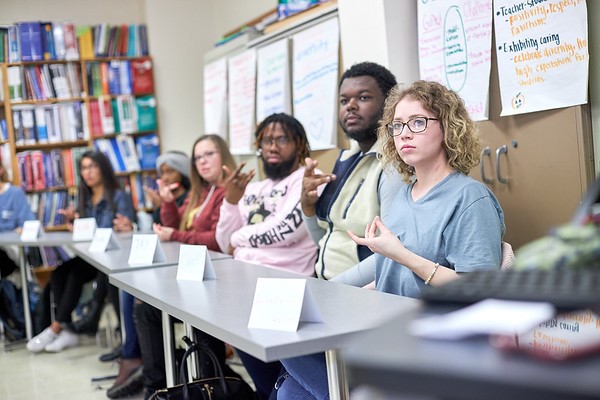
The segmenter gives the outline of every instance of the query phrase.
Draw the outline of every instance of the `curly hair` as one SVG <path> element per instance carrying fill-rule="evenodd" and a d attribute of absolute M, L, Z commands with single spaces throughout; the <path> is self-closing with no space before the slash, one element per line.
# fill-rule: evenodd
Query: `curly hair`
<path fill-rule="evenodd" d="M 348 70 L 346 70 L 340 78 L 338 89 L 338 91 L 345 79 L 363 76 L 369 76 L 375 79 L 384 96 L 387 96 L 390 91 L 397 83 L 395 76 L 386 68 L 378 64 L 370 62 L 363 62 L 352 65 Z"/>
<path fill-rule="evenodd" d="M 380 156 L 383 166 L 396 168 L 403 176 L 404 181 L 409 182 L 414 174 L 414 167 L 407 164 L 400 157 L 394 142 L 394 138 L 389 135 L 387 125 L 392 123 L 397 105 L 402 99 L 407 98 L 420 102 L 425 109 L 430 112 L 438 119 L 444 136 L 443 147 L 446 153 L 449 167 L 466 175 L 474 166 L 478 165 L 481 146 L 480 138 L 477 130 L 467 111 L 463 100 L 455 92 L 436 82 L 419 80 L 408 86 L 397 86 L 392 89 L 386 100 L 382 117 L 379 122 L 378 135 L 384 144 Z"/>
<path fill-rule="evenodd" d="M 296 144 L 300 163 L 303 166 L 306 158 L 310 156 L 310 147 L 305 129 L 301 123 L 294 117 L 284 113 L 276 113 L 265 118 L 257 127 L 255 133 L 256 140 L 255 145 L 260 149 L 260 143 L 268 127 L 272 124 L 279 124 L 285 133 L 291 136 Z"/>

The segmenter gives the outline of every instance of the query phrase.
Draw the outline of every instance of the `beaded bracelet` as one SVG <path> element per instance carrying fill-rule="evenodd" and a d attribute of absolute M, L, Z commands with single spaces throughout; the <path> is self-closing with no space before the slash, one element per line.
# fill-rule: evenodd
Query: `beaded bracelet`
<path fill-rule="evenodd" d="M 435 263 L 433 270 L 429 276 L 425 281 L 425 285 L 429 285 L 430 282 L 436 273 L 440 265 L 439 263 Z"/>

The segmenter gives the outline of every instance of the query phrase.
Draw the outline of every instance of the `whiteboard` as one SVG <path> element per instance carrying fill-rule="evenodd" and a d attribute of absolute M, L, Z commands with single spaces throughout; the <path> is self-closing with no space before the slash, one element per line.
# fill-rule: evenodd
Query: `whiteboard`
<path fill-rule="evenodd" d="M 227 59 L 224 57 L 220 59 L 205 65 L 204 70 L 204 133 L 209 134 L 217 134 L 226 139 L 227 135 Z"/>
<path fill-rule="evenodd" d="M 284 113 L 291 114 L 292 109 L 291 104 L 291 90 L 290 73 L 289 50 L 289 39 L 282 39 L 264 47 L 259 48 L 257 52 L 257 74 L 256 97 L 256 121 L 259 123 L 268 116 L 275 113 Z"/>
<path fill-rule="evenodd" d="M 487 120 L 489 115 L 489 86 L 491 66 L 492 18 L 492 0 L 456 0 L 452 2 L 418 2 L 418 40 L 420 79 L 436 81 L 457 92 L 463 99 L 472 119 L 478 121 Z"/>
<path fill-rule="evenodd" d="M 229 139 L 230 149 L 232 154 L 249 154 L 253 153 L 253 138 L 255 121 L 256 69 L 256 49 L 249 49 L 228 59 L 229 91 Z"/>
<path fill-rule="evenodd" d="M 298 33 L 293 36 L 293 59 L 292 88 L 293 110 L 294 116 L 304 125 L 312 151 L 336 148 L 336 129 L 337 87 L 339 64 L 339 28 L 337 19 L 331 19 Z"/>

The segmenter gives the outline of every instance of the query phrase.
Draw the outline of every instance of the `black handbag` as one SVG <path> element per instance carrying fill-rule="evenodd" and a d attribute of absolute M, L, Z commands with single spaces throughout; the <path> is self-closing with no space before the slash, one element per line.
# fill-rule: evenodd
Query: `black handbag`
<path fill-rule="evenodd" d="M 228 377 L 224 376 L 222 369 L 213 351 L 207 346 L 192 342 L 186 336 L 184 339 L 189 346 L 184 355 L 180 367 L 180 374 L 179 378 L 182 383 L 172 387 L 159 390 L 152 395 L 149 400 L 194 400 L 198 399 L 225 400 L 256 400 L 257 398 L 255 393 L 249 385 L 243 380 L 236 377 Z M 187 382 L 187 365 L 186 360 L 194 352 L 208 356 L 212 363 L 215 372 L 218 376 L 212 378 L 208 378 Z"/>

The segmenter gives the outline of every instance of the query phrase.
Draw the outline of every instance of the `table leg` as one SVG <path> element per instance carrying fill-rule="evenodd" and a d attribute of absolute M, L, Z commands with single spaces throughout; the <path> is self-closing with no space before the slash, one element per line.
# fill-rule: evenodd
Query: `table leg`
<path fill-rule="evenodd" d="M 340 351 L 334 349 L 325 351 L 328 379 L 329 391 L 331 400 L 345 400 L 349 399 L 349 394 L 346 375 L 344 370 L 342 357 Z"/>
<path fill-rule="evenodd" d="M 171 387 L 175 385 L 175 375 L 176 377 L 174 354 L 174 338 L 172 327 L 171 318 L 169 314 L 163 311 L 162 312 L 162 321 L 163 339 L 163 343 L 165 359 L 165 369 L 166 375 L 167 387 Z"/>
<path fill-rule="evenodd" d="M 197 353 L 191 353 L 187 360 L 188 376 L 188 381 L 192 381 L 200 378 L 199 358 Z M 184 322 L 184 327 L 186 336 L 196 343 L 196 336 L 195 338 L 194 328 L 189 324 Z"/>
<path fill-rule="evenodd" d="M 28 282 L 26 262 L 25 254 L 23 246 L 19 246 L 19 265 L 21 277 L 22 290 L 23 302 L 24 316 L 27 340 L 31 339 L 33 335 L 32 320 L 30 308 L 28 286 Z"/>

